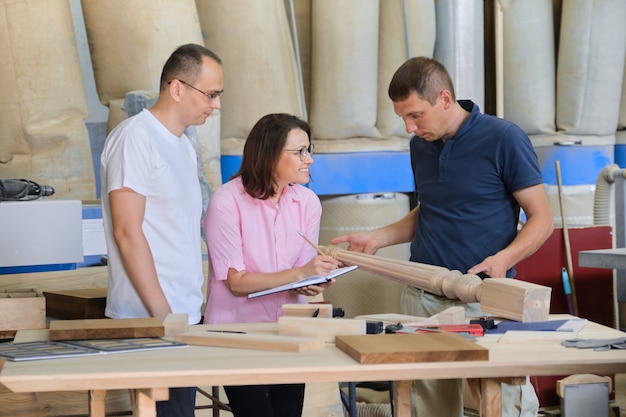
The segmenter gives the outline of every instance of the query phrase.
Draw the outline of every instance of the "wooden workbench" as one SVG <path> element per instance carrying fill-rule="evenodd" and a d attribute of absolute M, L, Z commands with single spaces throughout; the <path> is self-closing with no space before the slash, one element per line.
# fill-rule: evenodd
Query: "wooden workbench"
<path fill-rule="evenodd" d="M 410 381 L 414 379 L 433 379 L 466 378 L 475 381 L 482 390 L 481 415 L 487 417 L 500 415 L 500 382 L 518 379 L 527 375 L 567 375 L 581 373 L 609 374 L 626 373 L 626 350 L 612 350 L 601 352 L 563 347 L 552 337 L 546 339 L 520 332 L 518 339 L 506 337 L 507 343 L 500 343 L 499 336 L 489 336 L 479 339 L 479 344 L 489 349 L 489 361 L 432 362 L 426 363 L 398 363 L 361 365 L 330 343 L 322 349 L 296 353 L 197 346 L 177 349 L 24 362 L 6 362 L 0 374 L 0 383 L 15 392 L 34 392 L 90 390 L 90 416 L 104 417 L 104 398 L 107 390 L 130 389 L 135 400 L 135 416 L 155 417 L 155 400 L 166 399 L 168 387 L 318 382 L 367 381 L 395 380 L 394 404 L 397 417 L 410 417 Z M 577 337 L 604 339 L 624 336 L 625 334 L 604 326 L 590 323 L 579 333 Z M 231 330 L 244 330 L 250 333 L 277 333 L 277 324 L 229 325 Z M 223 327 L 200 325 L 193 330 Z"/>

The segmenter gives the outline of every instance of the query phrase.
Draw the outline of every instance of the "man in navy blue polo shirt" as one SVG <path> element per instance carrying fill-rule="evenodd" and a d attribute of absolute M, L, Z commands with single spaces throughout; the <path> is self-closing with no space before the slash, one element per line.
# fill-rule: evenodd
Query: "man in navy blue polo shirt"
<path fill-rule="evenodd" d="M 418 205 L 400 221 L 371 231 L 344 235 L 331 240 L 331 245 L 349 241 L 349 250 L 373 254 L 380 248 L 411 241 L 411 261 L 440 266 L 465 273 L 494 277 L 515 277 L 514 265 L 534 253 L 550 235 L 553 229 L 552 213 L 548 203 L 536 154 L 527 135 L 515 124 L 493 116 L 482 114 L 476 104 L 468 100 L 456 100 L 451 78 L 443 65 L 428 57 L 409 58 L 395 73 L 387 90 L 395 111 L 404 121 L 407 132 L 413 134 L 410 144 L 411 159 Z M 463 417 L 462 380 L 414 380 L 412 402 L 416 416 Z M 477 303 L 465 303 L 432 294 L 407 285 L 401 296 L 402 313 L 429 317 L 457 304 L 463 306 L 468 317 L 484 316 Z M 539 403 L 533 388 L 528 381 L 524 386 L 503 385 L 503 416 L 536 417 Z M 520 229 L 520 209 L 525 213 L 526 221 Z"/>

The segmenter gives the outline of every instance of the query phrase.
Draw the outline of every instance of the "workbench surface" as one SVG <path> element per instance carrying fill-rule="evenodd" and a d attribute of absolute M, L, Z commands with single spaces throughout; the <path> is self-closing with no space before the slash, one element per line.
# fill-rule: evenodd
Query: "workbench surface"
<path fill-rule="evenodd" d="M 196 386 L 344 381 L 368 381 L 397 380 L 398 401 L 406 401 L 411 379 L 477 378 L 486 381 L 495 381 L 505 377 L 522 377 L 528 375 L 567 375 L 581 373 L 611 374 L 626 373 L 626 350 L 595 351 L 588 349 L 564 348 L 559 340 L 574 337 L 573 333 L 543 335 L 537 332 L 518 332 L 505 336 L 489 335 L 479 339 L 477 343 L 489 349 L 489 360 L 448 362 L 360 364 L 330 343 L 322 349 L 296 353 L 198 346 L 190 346 L 181 349 L 161 350 L 25 362 L 6 362 L 0 374 L 0 382 L 14 392 L 89 390 L 97 392 L 115 389 L 140 389 L 149 390 L 180 386 Z M 626 336 L 623 332 L 590 322 L 577 336 L 581 338 L 606 339 Z M 257 333 L 277 334 L 277 324 L 227 325 L 231 329 Z M 411 415 L 406 403 L 399 405 L 397 416 Z M 225 328 L 221 326 L 194 325 L 193 330 Z M 139 411 L 139 416 L 152 416 L 151 405 Z M 492 415 L 495 411 L 483 410 L 483 416 Z M 560 314 L 550 319 L 564 318 Z"/>

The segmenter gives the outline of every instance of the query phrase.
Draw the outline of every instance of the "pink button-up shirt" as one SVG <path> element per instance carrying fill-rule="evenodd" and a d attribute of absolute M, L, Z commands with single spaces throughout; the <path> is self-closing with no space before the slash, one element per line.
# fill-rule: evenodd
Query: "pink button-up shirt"
<path fill-rule="evenodd" d="M 304 265 L 316 255 L 315 251 L 297 232 L 304 233 L 312 242 L 318 242 L 320 221 L 322 210 L 320 200 L 314 192 L 304 186 L 295 184 L 286 188 L 277 206 L 270 199 L 264 200 L 254 198 L 245 192 L 240 178 L 235 178 L 219 188 L 212 196 L 203 222 L 207 241 L 210 263 L 207 303 L 204 319 L 204 323 L 275 322 L 282 314 L 282 305 L 288 303 L 306 303 L 306 298 L 293 291 L 286 291 L 250 299 L 232 294 L 225 284 L 229 267 L 249 272 L 270 273 Z"/>

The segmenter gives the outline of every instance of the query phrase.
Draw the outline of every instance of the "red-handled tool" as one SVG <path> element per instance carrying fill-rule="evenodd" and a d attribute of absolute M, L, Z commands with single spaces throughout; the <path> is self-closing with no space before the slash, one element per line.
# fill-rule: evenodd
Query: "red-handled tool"
<path fill-rule="evenodd" d="M 457 325 L 433 325 L 415 326 L 407 325 L 395 330 L 395 333 L 418 333 L 441 332 L 446 332 L 465 333 L 474 336 L 484 336 L 484 328 L 479 324 L 459 324 Z"/>

